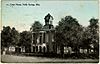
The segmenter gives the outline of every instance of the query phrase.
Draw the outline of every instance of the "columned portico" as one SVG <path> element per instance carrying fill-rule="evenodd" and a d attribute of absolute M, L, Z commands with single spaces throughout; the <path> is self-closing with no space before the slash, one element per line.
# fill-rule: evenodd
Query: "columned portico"
<path fill-rule="evenodd" d="M 53 46 L 54 38 L 53 34 L 54 36 L 54 31 L 55 31 L 53 26 L 52 23 L 53 17 L 49 14 L 46 16 L 45 16 L 44 20 L 45 18 L 45 24 L 41 30 L 37 30 L 37 33 L 36 31 L 32 31 L 32 41 L 31 48 L 31 52 L 43 52 L 41 53 L 49 52 L 53 52 Z"/>
<path fill-rule="evenodd" d="M 34 52 L 41 53 L 46 53 L 47 51 L 47 49 L 46 44 L 41 44 L 43 45 L 35 45 L 37 46 L 33 45 L 32 48 L 33 46 L 33 51 L 32 52 L 36 53 Z"/>

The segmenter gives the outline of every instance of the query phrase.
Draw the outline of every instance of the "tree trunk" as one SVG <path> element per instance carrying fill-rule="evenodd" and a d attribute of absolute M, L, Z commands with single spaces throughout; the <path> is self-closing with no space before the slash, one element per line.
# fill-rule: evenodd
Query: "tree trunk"
<path fill-rule="evenodd" d="M 79 49 L 76 45 L 75 54 L 75 55 L 78 59 L 79 55 Z"/>
<path fill-rule="evenodd" d="M 61 54 L 62 59 L 64 56 L 64 46 L 63 44 L 60 46 Z"/>

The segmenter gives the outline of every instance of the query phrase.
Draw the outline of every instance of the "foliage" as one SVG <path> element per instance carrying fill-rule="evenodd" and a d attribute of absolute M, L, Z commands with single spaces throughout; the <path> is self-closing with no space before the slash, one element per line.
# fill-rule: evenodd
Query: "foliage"
<path fill-rule="evenodd" d="M 11 29 L 8 25 L 7 27 L 3 26 L 3 30 L 1 32 L 1 43 L 2 47 L 6 47 L 10 45 L 11 43 Z"/>
<path fill-rule="evenodd" d="M 61 22 L 60 20 L 57 27 L 56 25 L 56 31 L 55 38 L 56 44 L 60 44 L 58 45 L 65 44 L 63 45 L 68 46 L 72 47 L 72 48 L 75 52 L 77 55 L 79 53 L 79 49 L 82 48 L 88 49 L 92 47 L 89 45 L 93 44 L 95 50 L 96 48 L 97 52 L 99 48 L 99 32 L 98 19 L 91 18 L 89 22 L 90 22 L 90 25 L 88 27 L 84 27 L 78 23 L 78 21 L 74 18 L 70 16 L 66 16 L 66 17 L 61 19 Z"/>
<path fill-rule="evenodd" d="M 99 26 L 98 19 L 92 18 L 91 18 L 89 22 L 90 22 L 90 25 L 88 27 L 91 34 L 91 44 L 93 44 L 94 48 L 94 52 L 96 52 L 96 54 L 99 54 Z"/>
<path fill-rule="evenodd" d="M 7 47 L 11 45 L 16 45 L 19 41 L 19 35 L 18 31 L 13 27 L 11 30 L 10 26 L 5 26 L 7 27 L 3 26 L 3 29 L 1 33 L 1 43 L 2 47 Z"/>
<path fill-rule="evenodd" d="M 76 44 L 77 46 L 77 42 L 78 44 L 81 36 L 82 37 L 81 33 L 82 33 L 83 28 L 78 22 L 76 19 L 70 16 L 66 16 L 66 17 L 61 19 L 61 21 L 59 21 L 59 24 L 56 28 L 57 32 L 64 34 L 64 38 L 65 40 L 64 44 L 69 46 L 74 47 Z M 58 38 L 58 39 L 62 40 L 59 38 Z"/>
<path fill-rule="evenodd" d="M 41 29 L 42 28 L 42 24 L 38 21 L 35 21 L 32 25 L 30 29 L 32 31 L 36 31 Z"/>
<path fill-rule="evenodd" d="M 32 37 L 31 36 L 31 32 L 28 31 L 24 31 L 20 33 L 20 42 L 17 44 L 20 46 L 30 46 Z"/>
<path fill-rule="evenodd" d="M 57 44 L 60 44 L 61 49 L 61 54 L 65 53 L 63 51 L 62 53 L 62 49 L 64 51 L 63 47 L 64 49 L 64 46 L 68 46 L 72 47 L 73 51 L 74 49 L 77 54 L 79 51 L 79 47 L 81 44 L 80 43 L 82 39 L 83 29 L 83 27 L 77 22 L 79 21 L 75 20 L 77 19 L 70 16 L 66 16 L 66 17 L 61 19 L 61 22 L 60 20 L 57 27 L 56 25 L 56 30 L 55 39 Z M 56 35 L 57 34 L 59 35 Z M 62 44 L 62 45 L 61 46 L 61 44 Z"/>
<path fill-rule="evenodd" d="M 12 39 L 11 38 L 12 42 L 12 45 L 17 45 L 19 42 L 20 37 L 18 31 L 13 27 L 11 31 L 11 35 Z"/>

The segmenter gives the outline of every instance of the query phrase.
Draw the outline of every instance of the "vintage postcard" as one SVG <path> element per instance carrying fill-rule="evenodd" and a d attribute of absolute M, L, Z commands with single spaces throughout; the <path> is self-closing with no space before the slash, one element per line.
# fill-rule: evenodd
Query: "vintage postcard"
<path fill-rule="evenodd" d="M 99 1 L 97 0 L 2 0 L 1 3 L 1 33 L 1 63 L 99 63 Z"/>

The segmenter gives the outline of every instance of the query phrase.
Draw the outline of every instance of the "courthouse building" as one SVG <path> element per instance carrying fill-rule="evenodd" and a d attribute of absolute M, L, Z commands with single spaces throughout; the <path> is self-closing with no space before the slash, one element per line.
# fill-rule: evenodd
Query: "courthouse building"
<path fill-rule="evenodd" d="M 48 53 L 55 52 L 56 52 L 56 48 L 54 39 L 54 35 L 55 31 L 54 27 L 52 23 L 53 17 L 49 14 L 47 14 L 44 19 L 45 20 L 45 24 L 41 30 L 38 30 L 38 32 L 33 32 L 32 30 L 32 41 L 31 48 L 31 52 L 38 53 L 45 53 L 50 52 Z"/>

